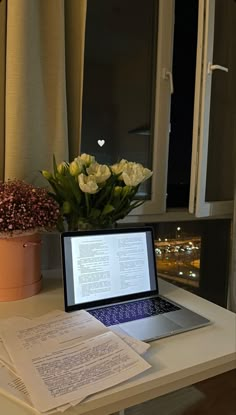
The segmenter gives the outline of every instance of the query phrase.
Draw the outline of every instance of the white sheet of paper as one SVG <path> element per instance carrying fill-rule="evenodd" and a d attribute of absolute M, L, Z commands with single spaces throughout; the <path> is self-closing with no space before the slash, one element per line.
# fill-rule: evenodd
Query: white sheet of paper
<path fill-rule="evenodd" d="M 34 347 L 39 347 L 41 348 L 44 343 L 49 341 L 53 343 L 55 347 L 66 342 L 70 344 L 76 343 L 90 337 L 92 337 L 102 333 L 107 330 L 105 326 L 84 310 L 82 310 L 72 314 L 64 313 L 60 313 L 60 314 L 49 319 L 47 315 L 33 320 L 21 320 L 21 323 L 17 317 L 17 325 L 15 323 L 15 319 L 11 318 L 5 322 L 2 332 L 2 337 L 4 341 L 4 332 L 14 333 L 20 342 L 21 347 L 25 350 L 30 350 Z M 11 355 L 11 344 L 9 343 L 7 348 Z M 11 328 L 16 326 L 17 330 Z"/>
<path fill-rule="evenodd" d="M 66 333 L 65 337 L 61 338 L 60 342 L 65 342 L 65 340 L 72 344 L 78 340 L 83 340 L 87 338 L 95 336 L 111 330 L 113 331 L 123 340 L 138 353 L 141 355 L 147 351 L 150 346 L 150 344 L 141 341 L 130 336 L 119 327 L 111 327 L 107 328 L 104 324 L 99 321 L 92 316 L 85 310 L 80 310 L 82 311 L 75 312 L 70 316 L 75 323 L 70 326 L 66 328 L 67 333 Z M 41 317 L 41 319 L 45 317 L 48 318 L 48 317 L 59 318 L 62 325 L 63 325 L 63 315 L 66 316 L 66 322 L 67 320 L 68 314 L 63 312 L 56 312 L 49 315 L 50 313 L 46 315 Z M 79 337 L 76 336 L 77 331 L 79 333 Z M 57 328 L 60 330 L 62 326 Z M 78 315 L 80 320 L 78 322 Z M 86 332 L 84 329 L 86 326 Z"/>
<path fill-rule="evenodd" d="M 8 394 L 12 395 L 17 399 L 31 406 L 33 406 L 28 392 L 22 380 L 5 366 L 4 365 L 0 365 L 0 389 L 1 389 Z"/>
<path fill-rule="evenodd" d="M 107 327 L 84 310 L 74 312 L 69 314 L 59 310 L 55 310 L 33 320 L 29 320 L 16 318 L 12 318 L 5 321 L 4 327 L 18 327 L 18 331 L 21 330 L 23 331 L 17 335 L 24 337 L 24 347 L 28 349 L 35 345 L 46 341 L 51 340 L 60 345 L 66 342 L 71 345 L 86 339 L 103 333 L 109 331 Z M 150 346 L 150 345 L 139 340 L 133 338 L 129 336 L 119 328 L 110 328 L 118 335 L 139 354 L 143 354 Z"/>
<path fill-rule="evenodd" d="M 118 336 L 111 332 L 107 332 L 69 347 L 61 348 L 55 351 L 52 342 L 47 342 L 47 352 L 45 347 L 40 348 L 32 346 L 29 350 L 27 341 L 25 344 L 23 337 L 17 337 L 12 331 L 11 336 L 5 336 L 6 344 L 12 343 L 14 337 L 14 345 L 10 346 L 14 357 L 13 361 L 30 394 L 33 403 L 36 408 L 43 412 L 75 400 L 77 401 L 82 400 L 87 396 L 122 382 L 150 368 L 150 365 L 121 340 Z M 27 345 L 27 350 L 21 346 Z"/>
<path fill-rule="evenodd" d="M 141 355 L 147 351 L 150 346 L 150 344 L 144 342 L 127 335 L 121 328 L 117 326 L 108 328 L 97 319 L 95 323 L 94 316 L 91 320 L 91 314 L 89 320 L 89 326 L 87 318 L 89 314 L 86 310 L 80 310 L 84 313 L 79 312 L 73 312 L 73 319 L 77 320 L 78 314 L 82 323 L 82 315 L 85 320 L 83 324 L 87 325 L 87 329 L 85 333 L 82 326 L 71 326 L 71 333 L 69 331 L 67 326 L 67 333 L 66 338 L 70 341 L 76 340 L 75 334 L 77 330 L 80 332 L 80 339 L 83 340 L 91 336 L 91 337 L 102 333 L 111 330 L 113 331 L 123 340 L 138 353 Z M 68 314 L 64 312 L 59 310 L 55 310 L 40 317 L 39 319 L 42 321 L 42 318 L 55 318 L 64 316 L 68 316 Z M 83 338 L 81 332 L 83 329 Z M 69 338 L 72 333 L 72 339 Z M 63 325 L 63 318 L 61 322 Z M 65 341 L 65 339 L 60 341 Z"/>
<path fill-rule="evenodd" d="M 25 404 L 31 406 L 29 407 L 33 407 L 30 397 L 25 385 L 21 379 L 16 374 L 11 371 L 5 366 L 0 364 L 0 389 L 3 393 L 12 397 L 12 396 L 16 399 L 20 401 L 21 404 Z M 71 404 L 67 404 L 55 409 L 51 411 L 48 411 L 47 414 L 53 413 L 56 411 L 63 412 L 70 407 L 71 407 Z"/>
<path fill-rule="evenodd" d="M 5 320 L 4 325 L 5 329 L 8 333 L 8 349 L 12 355 L 24 353 L 24 352 L 39 348 L 48 351 L 48 344 L 54 350 L 59 349 L 77 344 L 83 340 L 108 332 L 108 328 L 84 310 L 79 311 L 69 314 L 59 310 L 55 310 L 32 320 L 18 317 Z M 136 352 L 142 355 L 151 345 L 135 339 L 129 336 L 120 329 L 117 328 L 113 330 Z M 85 396 L 76 399 L 70 404 L 64 404 L 57 409 L 63 413 L 71 404 L 76 406 Z M 15 334 L 21 351 L 16 351 Z M 11 335 L 12 331 L 15 333 L 12 340 Z M 11 327 L 18 327 L 17 332 Z M 6 352 L 10 362 L 11 360 L 7 352 Z M 54 410 L 49 411 L 54 413 Z"/>
<path fill-rule="evenodd" d="M 2 320 L 1 319 L 0 338 L 0 361 L 4 363 L 4 365 L 8 367 L 11 371 L 15 372 L 15 369 L 11 358 L 4 344 L 4 342 L 1 336 L 1 332 L 3 331 L 5 327 L 8 328 L 10 324 L 14 324 L 14 327 L 18 327 L 22 324 L 28 324 L 26 323 L 31 321 L 30 320 L 23 317 L 17 317 L 19 316 Z"/>
<path fill-rule="evenodd" d="M 5 347 L 3 341 L 0 336 L 0 361 L 2 362 L 12 370 L 13 370 L 13 366 L 12 361 L 10 357 L 8 352 Z"/>

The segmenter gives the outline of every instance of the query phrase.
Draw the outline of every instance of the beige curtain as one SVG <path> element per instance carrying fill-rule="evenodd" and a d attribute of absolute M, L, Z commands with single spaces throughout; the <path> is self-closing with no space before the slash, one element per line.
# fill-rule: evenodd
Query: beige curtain
<path fill-rule="evenodd" d="M 4 176 L 4 166 L 5 152 L 4 148 L 5 138 L 5 77 L 6 47 L 6 0 L 2 0 L 0 3 L 0 180 L 2 180 Z"/>
<path fill-rule="evenodd" d="M 236 314 L 236 182 L 235 184 L 235 188 L 234 207 L 234 214 L 232 228 L 232 252 L 231 265 L 231 269 L 229 283 L 228 307 L 230 310 L 235 312 Z"/>
<path fill-rule="evenodd" d="M 87 0 L 65 0 L 65 43 L 66 65 L 67 104 L 69 147 L 69 152 L 71 160 L 79 154 L 80 150 L 80 139 L 81 134 L 82 114 L 82 102 L 83 80 L 83 66 L 84 56 L 85 34 L 86 13 L 87 5 Z"/>
<path fill-rule="evenodd" d="M 43 180 L 38 170 L 51 168 L 53 153 L 58 161 L 67 160 L 78 154 L 80 142 L 82 87 L 84 39 L 86 8 L 86 0 L 8 0 L 7 7 L 6 77 L 5 116 L 5 179 L 14 177 L 21 178 L 36 184 L 41 184 Z"/>

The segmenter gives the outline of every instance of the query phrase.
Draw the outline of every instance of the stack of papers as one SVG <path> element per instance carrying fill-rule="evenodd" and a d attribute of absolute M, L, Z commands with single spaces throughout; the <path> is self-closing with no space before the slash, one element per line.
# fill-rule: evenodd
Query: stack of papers
<path fill-rule="evenodd" d="M 54 311 L 45 315 L 32 320 L 19 317 L 12 318 L 1 321 L 0 344 L 0 389 L 18 399 L 23 403 L 31 406 L 43 413 L 52 413 L 56 411 L 64 411 L 71 406 L 75 406 L 89 396 L 125 381 L 147 370 L 151 366 L 140 356 L 149 348 L 148 344 L 132 338 L 120 331 L 115 332 L 109 329 L 84 310 L 69 314 L 59 311 Z"/>

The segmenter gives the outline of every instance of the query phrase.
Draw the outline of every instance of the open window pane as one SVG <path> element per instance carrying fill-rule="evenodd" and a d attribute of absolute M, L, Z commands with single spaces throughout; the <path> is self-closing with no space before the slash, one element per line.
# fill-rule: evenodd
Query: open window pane
<path fill-rule="evenodd" d="M 235 134 L 235 121 L 232 115 L 235 111 L 235 99 L 232 87 L 235 81 L 230 80 L 229 75 L 225 70 L 225 65 L 230 63 L 232 72 L 234 74 L 233 63 L 234 39 L 229 39 L 229 35 L 235 26 L 235 9 L 230 11 L 234 2 L 230 1 L 223 5 L 220 1 L 210 0 L 199 1 L 199 10 L 198 43 L 196 73 L 194 118 L 193 133 L 193 146 L 191 172 L 190 202 L 189 211 L 199 217 L 232 214 L 233 204 L 232 198 L 234 161 L 233 135 Z M 225 26 L 226 36 L 223 30 Z"/>
<path fill-rule="evenodd" d="M 152 113 L 153 113 L 156 46 L 157 2 L 153 0 L 131 0 L 127 1 L 113 0 L 88 0 L 87 9 L 84 72 L 83 103 L 82 134 L 81 151 L 95 155 L 96 159 L 101 163 L 114 163 L 123 158 L 133 161 L 139 162 L 152 169 L 153 137 Z M 142 198 L 150 198 L 151 181 L 147 181 L 143 186 L 139 193 Z"/>
<path fill-rule="evenodd" d="M 219 64 L 229 69 L 228 73 L 220 70 L 215 70 L 212 74 L 212 80 L 209 131 L 208 156 L 206 190 L 206 201 L 221 201 L 233 199 L 234 176 L 235 153 L 232 151 L 235 133 L 235 125 L 236 98 L 235 94 L 236 84 L 236 57 L 235 53 L 236 47 L 235 29 L 236 19 L 236 5 L 234 1 L 223 2 L 220 0 L 216 0 L 215 5 L 215 22 L 214 37 L 213 64 Z"/>
<path fill-rule="evenodd" d="M 198 15 L 198 0 L 175 0 L 175 7 L 174 47 L 173 54 L 173 70 L 174 92 L 171 98 L 171 126 L 169 146 L 168 174 L 167 197 L 167 208 L 187 208 L 189 201 L 190 175 L 191 165 L 192 138 L 195 78 L 196 55 L 197 39 Z"/>

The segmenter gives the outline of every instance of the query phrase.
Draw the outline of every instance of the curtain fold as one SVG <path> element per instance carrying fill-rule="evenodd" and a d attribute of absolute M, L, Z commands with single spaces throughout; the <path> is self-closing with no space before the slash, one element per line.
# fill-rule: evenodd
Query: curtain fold
<path fill-rule="evenodd" d="M 82 119 L 82 105 L 83 83 L 83 66 L 84 58 L 85 36 L 86 15 L 87 7 L 87 0 L 65 0 L 65 43 L 66 65 L 67 104 L 68 116 L 69 156 L 71 160 L 77 156 L 80 152 L 80 143 Z M 77 44 L 80 47 L 76 47 Z"/>
<path fill-rule="evenodd" d="M 86 6 L 86 0 L 79 1 L 63 0 L 8 0 L 7 11 L 6 69 L 5 127 L 5 179 L 16 177 L 37 184 L 45 184 L 38 170 L 52 168 L 52 157 L 55 153 L 57 161 L 69 160 L 69 147 L 78 153 L 80 138 L 80 133 L 82 94 L 83 52 Z M 76 25 L 75 30 L 70 29 Z"/>
<path fill-rule="evenodd" d="M 2 180 L 4 176 L 4 166 L 5 144 L 5 77 L 6 55 L 6 0 L 2 0 L 0 3 L 0 180 Z"/>
<path fill-rule="evenodd" d="M 234 208 L 234 212 L 232 226 L 232 246 L 231 269 L 229 281 L 228 300 L 228 308 L 232 311 L 236 313 L 236 182 L 235 180 Z"/>

